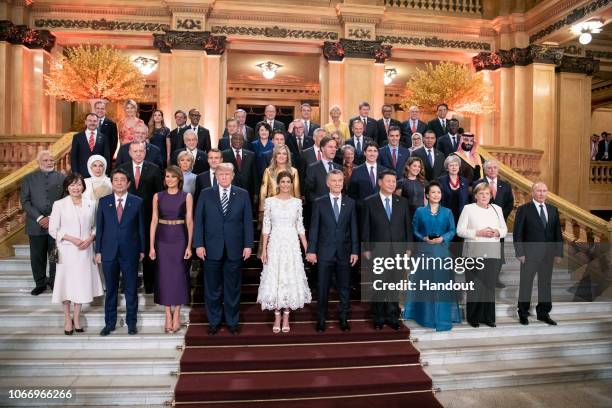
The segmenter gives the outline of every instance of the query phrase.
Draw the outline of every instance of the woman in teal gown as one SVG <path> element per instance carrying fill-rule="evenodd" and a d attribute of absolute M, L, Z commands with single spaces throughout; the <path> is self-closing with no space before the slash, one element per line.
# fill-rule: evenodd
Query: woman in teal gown
<path fill-rule="evenodd" d="M 419 291 L 419 281 L 442 282 L 448 282 L 453 279 L 453 269 L 434 268 L 429 270 L 423 269 L 418 270 L 409 278 L 416 283 L 415 290 L 408 292 L 404 310 L 404 318 L 414 320 L 420 325 L 442 331 L 451 330 L 452 324 L 461 322 L 461 315 L 455 294 L 451 291 Z M 442 194 L 440 184 L 434 181 L 428 184 L 425 191 L 428 205 L 417 209 L 413 219 L 413 236 L 418 243 L 412 256 L 419 257 L 440 258 L 444 259 L 450 257 L 449 244 L 455 235 L 455 222 L 451 210 L 440 205 L 441 196 Z"/>

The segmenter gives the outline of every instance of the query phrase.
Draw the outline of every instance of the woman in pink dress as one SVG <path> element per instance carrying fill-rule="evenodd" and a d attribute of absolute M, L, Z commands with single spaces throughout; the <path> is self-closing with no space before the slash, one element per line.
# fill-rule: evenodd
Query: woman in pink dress
<path fill-rule="evenodd" d="M 121 145 L 132 142 L 134 137 L 133 134 L 135 127 L 140 124 L 144 124 L 144 121 L 138 118 L 138 107 L 137 103 L 133 100 L 129 99 L 124 104 L 125 117 L 120 121 L 119 126 L 119 140 Z"/>

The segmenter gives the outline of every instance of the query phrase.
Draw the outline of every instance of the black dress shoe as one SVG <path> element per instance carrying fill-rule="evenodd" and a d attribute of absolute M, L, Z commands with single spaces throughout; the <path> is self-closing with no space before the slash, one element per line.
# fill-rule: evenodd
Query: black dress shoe
<path fill-rule="evenodd" d="M 72 335 L 74 330 L 69 330 L 71 331 L 64 330 L 64 334 L 67 335 Z"/>
<path fill-rule="evenodd" d="M 521 325 L 528 325 L 529 323 L 528 317 L 526 316 L 519 316 L 519 320 Z"/>
<path fill-rule="evenodd" d="M 544 316 L 546 317 L 538 317 L 537 320 L 544 322 L 550 325 L 557 325 L 557 323 L 548 316 Z"/>
<path fill-rule="evenodd" d="M 228 328 L 229 332 L 233 335 L 238 335 L 239 333 L 239 327 L 237 324 L 236 326 L 232 326 Z"/>
<path fill-rule="evenodd" d="M 316 327 L 316 331 L 319 332 L 324 332 L 326 329 L 326 323 L 324 322 L 318 322 Z"/>
<path fill-rule="evenodd" d="M 506 286 L 505 284 L 498 280 L 495 285 L 496 288 L 505 288 Z"/>
<path fill-rule="evenodd" d="M 128 334 L 131 335 L 135 335 L 139 332 L 138 331 L 136 327 L 129 327 L 128 330 Z"/>
<path fill-rule="evenodd" d="M 396 323 L 389 323 L 388 326 L 395 331 L 399 331 L 401 328 L 401 324 L 398 322 L 394 322 Z"/>
<path fill-rule="evenodd" d="M 382 330 L 383 328 L 383 324 L 379 323 L 374 323 L 374 329 L 377 330 Z"/>
<path fill-rule="evenodd" d="M 468 322 L 472 327 L 477 328 L 479 327 L 479 323 L 477 322 Z"/>
<path fill-rule="evenodd" d="M 216 335 L 219 330 L 219 326 L 209 326 L 208 330 L 208 334 L 211 335 Z"/>
<path fill-rule="evenodd" d="M 490 327 L 496 327 L 496 323 L 492 322 L 485 322 L 485 326 L 486 325 Z"/>
<path fill-rule="evenodd" d="M 342 319 L 338 321 L 340 322 L 339 323 L 341 331 L 346 332 L 351 330 L 351 328 L 349 323 L 346 319 Z"/>
<path fill-rule="evenodd" d="M 100 336 L 108 336 L 111 332 L 115 330 L 116 329 L 112 328 L 104 327 L 100 332 Z"/>
<path fill-rule="evenodd" d="M 44 286 L 36 287 L 31 291 L 31 295 L 36 296 L 37 296 L 42 293 L 46 290 L 46 285 Z"/>

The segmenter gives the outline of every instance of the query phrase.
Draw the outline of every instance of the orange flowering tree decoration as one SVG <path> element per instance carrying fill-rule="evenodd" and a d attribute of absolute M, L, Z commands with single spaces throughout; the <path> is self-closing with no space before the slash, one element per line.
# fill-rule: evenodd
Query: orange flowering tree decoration
<path fill-rule="evenodd" d="M 442 62 L 436 65 L 427 62 L 424 69 L 417 69 L 407 83 L 408 95 L 400 105 L 405 109 L 415 105 L 426 111 L 435 112 L 438 103 L 447 103 L 450 110 L 468 116 L 492 112 L 495 106 L 491 98 L 490 84 L 485 81 L 482 73 L 473 73 L 469 66 L 448 62 Z"/>
<path fill-rule="evenodd" d="M 51 65 L 50 74 L 45 76 L 47 87 L 46 93 L 68 101 L 85 101 L 97 99 L 101 99 L 113 102 L 119 102 L 129 99 L 139 99 L 142 95 L 145 84 L 145 78 L 136 66 L 132 63 L 127 55 L 116 49 L 108 47 L 95 47 L 86 45 L 66 49 L 66 54 L 56 58 Z"/>

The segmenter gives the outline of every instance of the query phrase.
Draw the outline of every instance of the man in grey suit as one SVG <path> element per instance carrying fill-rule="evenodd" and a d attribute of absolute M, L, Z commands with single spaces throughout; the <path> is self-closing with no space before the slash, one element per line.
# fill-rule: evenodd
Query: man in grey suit
<path fill-rule="evenodd" d="M 27 175 L 22 181 L 20 198 L 22 207 L 26 213 L 26 219 L 25 232 L 29 236 L 31 267 L 36 286 L 30 293 L 35 296 L 43 293 L 48 285 L 53 289 L 55 274 L 55 263 L 49 262 L 49 279 L 46 275 L 48 254 L 55 246 L 55 240 L 48 234 L 49 218 L 54 202 L 62 197 L 65 176 L 55 170 L 55 160 L 49 151 L 43 150 L 38 153 L 37 158 L 39 169 Z"/>

